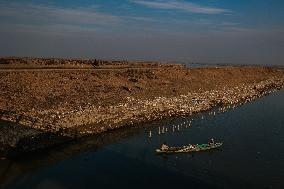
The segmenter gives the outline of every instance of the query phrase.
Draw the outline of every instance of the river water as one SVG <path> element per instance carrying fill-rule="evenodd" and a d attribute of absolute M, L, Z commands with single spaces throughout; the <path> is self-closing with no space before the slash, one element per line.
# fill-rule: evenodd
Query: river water
<path fill-rule="evenodd" d="M 184 117 L 153 122 L 131 128 L 122 129 L 63 145 L 57 147 L 7 160 L 0 160 L 0 188 L 19 188 L 23 189 L 44 188 L 150 188 L 158 187 L 167 188 L 277 188 L 284 188 L 284 90 L 282 90 L 237 108 L 231 109 L 224 113 L 209 114 L 208 112 L 188 117 Z M 185 145 L 191 143 L 206 143 L 211 137 L 223 142 L 223 146 L 217 150 L 188 154 L 158 155 L 154 151 L 165 141 L 170 145 Z"/>

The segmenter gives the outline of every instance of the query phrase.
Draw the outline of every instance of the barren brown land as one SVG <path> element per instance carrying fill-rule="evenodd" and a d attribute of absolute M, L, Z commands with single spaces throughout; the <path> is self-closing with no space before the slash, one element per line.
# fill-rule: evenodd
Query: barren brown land
<path fill-rule="evenodd" d="M 0 58 L 0 120 L 7 122 L 0 129 L 0 155 L 10 155 L 45 147 L 71 139 L 88 135 L 96 134 L 120 127 L 131 126 L 138 123 L 174 116 L 189 115 L 202 111 L 208 110 L 216 106 L 237 106 L 267 94 L 284 86 L 284 75 L 283 70 L 275 68 L 259 67 L 235 67 L 230 66 L 224 67 L 197 68 L 189 69 L 182 65 L 161 64 L 156 62 L 138 62 L 90 60 L 43 59 L 27 58 Z"/>

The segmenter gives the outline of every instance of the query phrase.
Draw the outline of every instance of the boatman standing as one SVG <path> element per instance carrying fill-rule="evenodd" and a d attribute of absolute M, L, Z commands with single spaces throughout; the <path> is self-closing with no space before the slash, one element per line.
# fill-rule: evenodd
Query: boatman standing
<path fill-rule="evenodd" d="M 209 142 L 210 145 L 214 145 L 215 142 L 213 138 L 211 138 Z"/>

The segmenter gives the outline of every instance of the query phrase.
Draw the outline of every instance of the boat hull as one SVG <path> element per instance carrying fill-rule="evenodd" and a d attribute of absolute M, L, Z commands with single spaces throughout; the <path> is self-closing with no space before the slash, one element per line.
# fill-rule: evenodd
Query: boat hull
<path fill-rule="evenodd" d="M 204 145 L 206 144 L 198 146 L 192 149 L 191 150 L 189 146 L 179 147 L 172 147 L 168 150 L 166 150 L 156 149 L 156 152 L 159 153 L 164 153 L 168 154 L 173 153 L 188 153 L 204 151 L 215 149 L 221 147 L 223 143 L 216 143 L 213 145 Z"/>

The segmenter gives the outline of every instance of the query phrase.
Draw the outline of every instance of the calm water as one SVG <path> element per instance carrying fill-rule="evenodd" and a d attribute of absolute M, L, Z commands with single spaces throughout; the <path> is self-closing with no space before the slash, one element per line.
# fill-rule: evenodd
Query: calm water
<path fill-rule="evenodd" d="M 127 129 L 123 129 L 96 137 L 89 138 L 66 145 L 9 160 L 0 160 L 0 180 L 2 188 L 87 188 L 152 188 L 156 187 L 173 188 L 284 188 L 284 92 L 283 90 L 222 114 L 210 115 L 206 113 L 190 117 L 159 121 Z M 164 141 L 172 145 L 182 145 L 190 143 L 206 143 L 211 136 L 225 143 L 220 150 L 191 154 L 183 154 L 163 156 L 154 154 L 154 150 Z M 160 126 L 160 133 L 167 128 L 167 132 L 158 134 Z M 148 138 L 151 130 L 152 137 Z M 191 127 L 187 126 L 191 120 Z"/>

